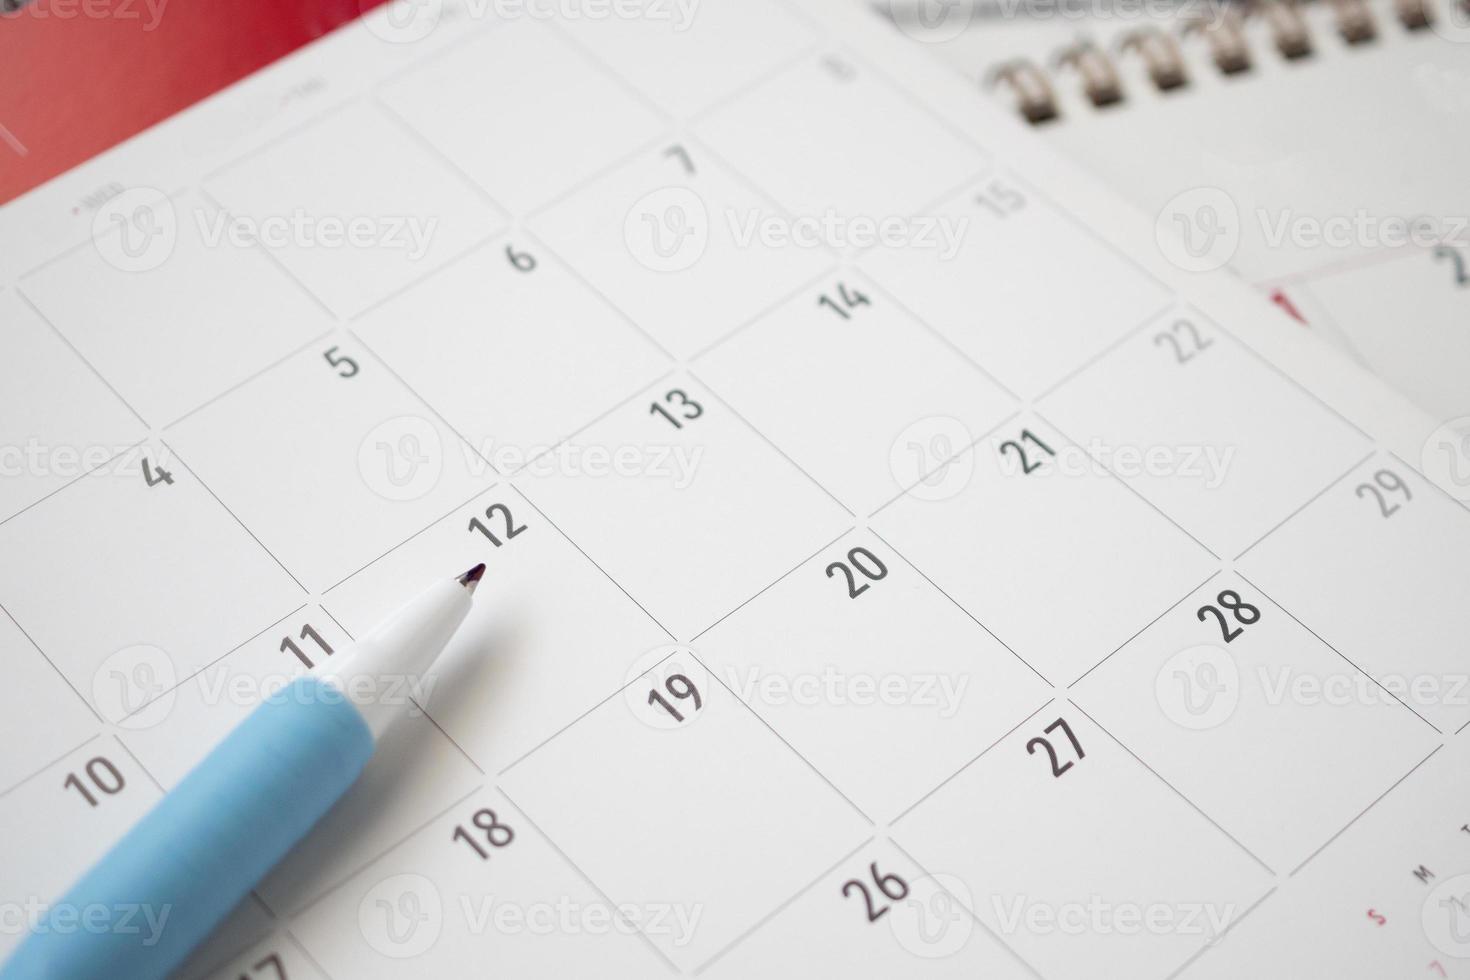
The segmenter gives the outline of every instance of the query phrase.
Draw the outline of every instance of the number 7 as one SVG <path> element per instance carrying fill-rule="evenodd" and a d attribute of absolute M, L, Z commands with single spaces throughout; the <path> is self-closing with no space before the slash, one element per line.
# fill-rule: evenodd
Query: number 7
<path fill-rule="evenodd" d="M 1059 727 L 1063 730 L 1071 744 L 1078 759 L 1085 758 L 1085 752 L 1082 748 L 1076 736 L 1064 718 L 1059 718 L 1043 730 L 1049 734 Z"/>

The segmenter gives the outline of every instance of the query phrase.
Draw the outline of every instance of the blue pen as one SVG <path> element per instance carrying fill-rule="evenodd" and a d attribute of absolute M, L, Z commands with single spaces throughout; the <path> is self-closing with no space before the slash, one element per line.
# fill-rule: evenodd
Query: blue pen
<path fill-rule="evenodd" d="M 351 647 L 342 651 L 261 704 L 206 757 L 56 903 L 0 970 L 0 980 L 143 980 L 167 977 L 354 783 L 374 751 L 376 740 L 399 713 L 403 680 L 421 679 L 469 613 L 472 595 L 486 568 L 482 563 L 461 576 L 439 582 Z M 133 925 L 123 929 L 118 910 L 132 910 Z M 138 928 L 144 917 L 157 928 Z"/>

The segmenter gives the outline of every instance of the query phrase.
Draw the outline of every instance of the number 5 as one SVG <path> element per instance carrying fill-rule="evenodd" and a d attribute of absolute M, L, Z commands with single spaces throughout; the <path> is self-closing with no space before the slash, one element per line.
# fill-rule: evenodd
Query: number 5
<path fill-rule="evenodd" d="M 356 360 L 349 356 L 336 353 L 340 350 L 336 345 L 324 351 L 323 357 L 329 364 L 337 368 L 339 376 L 345 379 L 356 376 L 359 372 L 360 368 Z"/>

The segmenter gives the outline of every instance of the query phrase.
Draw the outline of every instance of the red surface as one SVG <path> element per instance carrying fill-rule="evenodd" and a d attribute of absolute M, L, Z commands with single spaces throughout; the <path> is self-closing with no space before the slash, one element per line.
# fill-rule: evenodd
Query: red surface
<path fill-rule="evenodd" d="M 0 90 L 0 204 L 15 197 L 354 18 L 384 0 L 35 0 L 33 4 L 0 18 L 0 66 L 4 66 L 4 86 Z"/>

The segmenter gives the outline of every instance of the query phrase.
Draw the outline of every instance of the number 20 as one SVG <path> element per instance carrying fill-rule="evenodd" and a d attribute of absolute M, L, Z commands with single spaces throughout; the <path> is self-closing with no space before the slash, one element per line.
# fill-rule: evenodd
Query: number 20
<path fill-rule="evenodd" d="M 882 580 L 888 573 L 886 566 L 878 557 L 869 550 L 861 546 L 852 548 L 847 554 L 847 562 L 834 561 L 826 567 L 826 576 L 830 579 L 838 571 L 846 578 L 849 598 L 855 599 L 870 588 L 870 582 Z M 859 584 L 854 570 L 871 581 Z"/>

